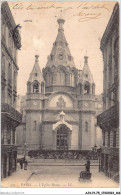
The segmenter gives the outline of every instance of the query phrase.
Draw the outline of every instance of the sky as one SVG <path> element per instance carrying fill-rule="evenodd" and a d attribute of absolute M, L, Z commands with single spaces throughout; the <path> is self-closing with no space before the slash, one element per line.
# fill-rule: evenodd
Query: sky
<path fill-rule="evenodd" d="M 65 20 L 64 29 L 64 33 L 67 41 L 76 66 L 77 69 L 82 69 L 84 64 L 84 56 L 86 55 L 89 57 L 88 62 L 94 81 L 96 85 L 96 94 L 101 94 L 103 91 L 103 62 L 102 53 L 100 49 L 100 41 L 110 18 L 114 7 L 116 2 L 114 1 L 64 1 L 58 2 L 60 1 L 9 1 L 8 3 L 16 24 L 20 24 L 22 26 L 20 34 L 21 34 L 21 40 L 22 46 L 20 51 L 19 49 L 17 56 L 19 69 L 18 74 L 18 95 L 25 95 L 27 91 L 27 82 L 30 74 L 34 65 L 35 55 L 38 54 L 39 56 L 39 63 L 41 70 L 45 67 L 47 62 L 47 58 L 51 51 L 58 32 L 58 26 L 57 19 L 62 16 Z"/>

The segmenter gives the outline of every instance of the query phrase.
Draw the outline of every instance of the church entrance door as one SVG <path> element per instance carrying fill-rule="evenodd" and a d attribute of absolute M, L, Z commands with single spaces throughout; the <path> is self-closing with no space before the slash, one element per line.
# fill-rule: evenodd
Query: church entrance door
<path fill-rule="evenodd" d="M 69 130 L 67 126 L 63 124 L 59 126 L 57 130 L 57 149 L 62 150 L 68 150 L 68 149 L 69 145 L 68 147 L 69 141 Z"/>

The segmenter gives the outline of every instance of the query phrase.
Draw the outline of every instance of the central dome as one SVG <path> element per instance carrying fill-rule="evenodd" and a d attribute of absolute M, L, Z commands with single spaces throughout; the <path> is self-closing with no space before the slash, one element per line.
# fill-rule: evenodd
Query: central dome
<path fill-rule="evenodd" d="M 65 66 L 75 67 L 75 66 L 72 55 L 71 55 L 69 47 L 64 34 L 64 30 L 63 25 L 65 21 L 64 19 L 58 19 L 57 21 L 59 25 L 58 32 L 55 42 L 53 43 L 53 47 L 51 52 L 49 56 L 48 55 L 48 60 L 46 66 L 50 66 L 50 67 L 54 65 L 55 67 L 56 65 L 56 67 L 60 65 Z"/>

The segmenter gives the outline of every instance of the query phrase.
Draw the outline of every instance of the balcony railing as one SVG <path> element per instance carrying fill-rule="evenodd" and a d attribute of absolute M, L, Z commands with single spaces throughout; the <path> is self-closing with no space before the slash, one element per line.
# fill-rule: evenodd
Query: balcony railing
<path fill-rule="evenodd" d="M 1 106 L 1 111 L 2 113 L 6 113 L 11 117 L 15 119 L 16 121 L 21 122 L 22 120 L 22 114 L 21 114 L 16 110 L 8 104 L 4 103 L 2 103 Z"/>
<path fill-rule="evenodd" d="M 97 124 L 100 125 L 106 123 L 110 121 L 114 121 L 113 120 L 117 122 L 118 122 L 119 118 L 119 103 L 116 103 L 116 104 L 107 110 L 105 111 L 97 117 Z"/>
<path fill-rule="evenodd" d="M 2 144 L 1 146 L 2 152 L 8 152 L 6 153 L 13 152 L 17 152 L 17 146 L 15 145 L 11 145 L 7 144 L 9 145 Z"/>
<path fill-rule="evenodd" d="M 113 154 L 115 153 L 116 154 L 114 155 L 119 154 L 119 148 L 113 147 L 104 147 L 104 145 L 101 149 L 101 151 L 102 153 Z"/>

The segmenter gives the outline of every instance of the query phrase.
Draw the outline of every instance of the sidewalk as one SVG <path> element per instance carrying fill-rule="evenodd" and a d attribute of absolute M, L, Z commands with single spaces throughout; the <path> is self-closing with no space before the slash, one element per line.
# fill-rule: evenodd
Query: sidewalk
<path fill-rule="evenodd" d="M 13 175 L 6 177 L 8 178 L 4 178 L 1 182 L 1 187 L 10 188 L 8 187 L 13 188 L 19 188 L 24 187 L 21 185 L 25 184 L 32 172 L 33 171 L 29 170 L 20 169 L 15 172 L 11 174 Z"/>

